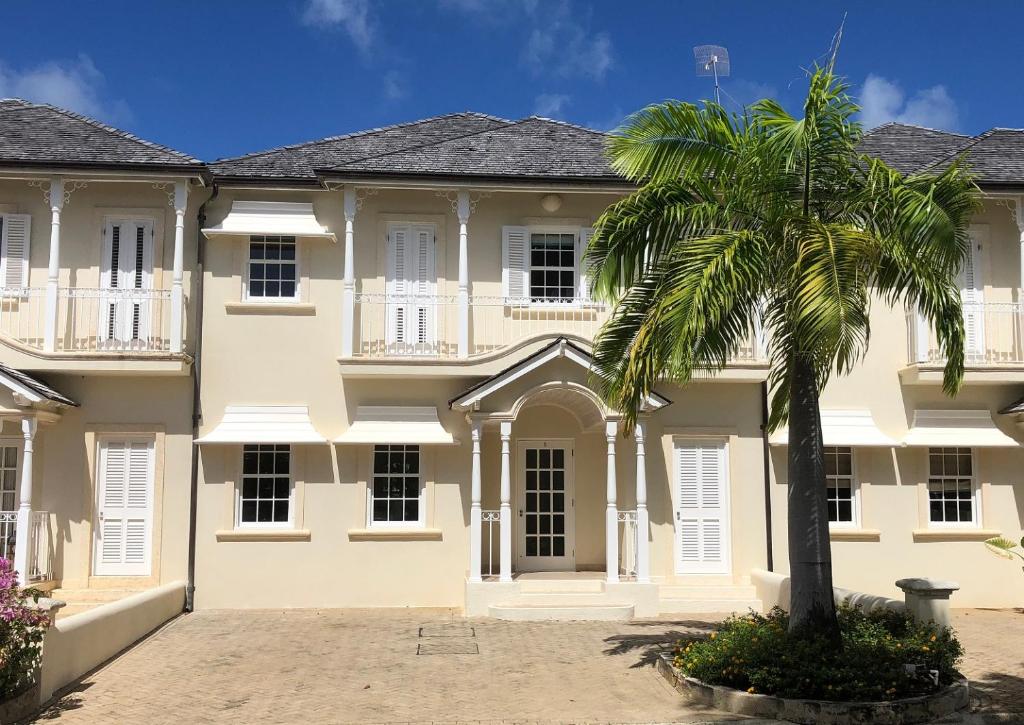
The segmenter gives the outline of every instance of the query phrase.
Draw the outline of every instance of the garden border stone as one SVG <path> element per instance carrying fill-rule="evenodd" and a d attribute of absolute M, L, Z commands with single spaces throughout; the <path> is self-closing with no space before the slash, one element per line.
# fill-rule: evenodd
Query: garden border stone
<path fill-rule="evenodd" d="M 935 694 L 882 702 L 838 702 L 802 699 L 791 699 L 759 694 L 753 694 L 722 686 L 711 685 L 687 676 L 675 667 L 672 654 L 662 653 L 657 660 L 657 668 L 675 689 L 690 699 L 712 708 L 736 714 L 789 721 L 806 725 L 908 725 L 931 722 L 964 709 L 969 705 L 969 687 L 966 679 L 961 679 Z"/>

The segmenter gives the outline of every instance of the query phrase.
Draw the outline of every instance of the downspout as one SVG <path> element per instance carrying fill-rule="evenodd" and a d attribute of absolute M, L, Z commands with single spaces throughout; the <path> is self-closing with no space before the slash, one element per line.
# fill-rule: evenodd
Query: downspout
<path fill-rule="evenodd" d="M 768 571 L 774 571 L 771 487 L 771 464 L 768 426 L 769 412 L 769 394 L 768 381 L 761 383 L 762 411 L 762 438 L 765 512 L 766 540 L 766 565 Z"/>
<path fill-rule="evenodd" d="M 198 436 L 200 423 L 202 418 L 201 407 L 201 364 L 204 296 L 203 291 L 205 262 L 206 240 L 202 230 L 205 226 L 207 205 L 219 195 L 219 186 L 214 182 L 212 193 L 200 206 L 197 213 L 197 255 L 195 309 L 195 340 L 192 371 L 193 390 L 192 413 L 192 434 L 193 442 Z M 193 443 L 191 454 L 189 529 L 186 598 L 185 603 L 185 612 L 194 611 L 198 479 L 199 453 L 198 446 Z"/>

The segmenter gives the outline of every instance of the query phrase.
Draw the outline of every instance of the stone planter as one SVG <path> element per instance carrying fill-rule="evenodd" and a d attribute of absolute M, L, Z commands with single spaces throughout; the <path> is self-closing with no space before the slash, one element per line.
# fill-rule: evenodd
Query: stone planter
<path fill-rule="evenodd" d="M 18 695 L 0 703 L 0 723 L 12 723 L 17 722 L 31 715 L 39 708 L 40 686 L 38 681 Z"/>
<path fill-rule="evenodd" d="M 838 702 L 782 698 L 768 695 L 751 694 L 730 688 L 710 685 L 686 676 L 674 667 L 672 655 L 662 654 L 657 661 L 658 670 L 678 691 L 688 698 L 709 707 L 732 713 L 763 718 L 783 720 L 809 725 L 909 725 L 917 723 L 929 723 L 966 708 L 969 703 L 968 683 L 964 678 L 935 694 L 884 702 Z"/>

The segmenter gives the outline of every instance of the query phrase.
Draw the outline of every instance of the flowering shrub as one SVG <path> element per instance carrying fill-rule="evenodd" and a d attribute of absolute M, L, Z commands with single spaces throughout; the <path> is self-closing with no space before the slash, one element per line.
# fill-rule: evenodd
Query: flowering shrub
<path fill-rule="evenodd" d="M 906 613 L 883 609 L 865 613 L 861 609 L 843 605 L 838 612 L 842 645 L 838 647 L 824 637 L 796 637 L 788 634 L 788 614 L 777 606 L 766 615 L 752 614 L 727 619 L 709 638 L 680 642 L 673 661 L 687 675 L 711 684 L 780 697 L 840 701 L 885 701 L 931 693 L 951 683 L 957 676 L 956 668 L 962 656 L 962 647 L 950 629 L 918 622 Z M 938 684 L 928 672 L 937 672 Z"/>
<path fill-rule="evenodd" d="M 39 592 L 34 590 L 23 590 L 19 587 L 17 574 L 9 560 L 0 557 L 0 701 L 15 696 L 33 684 L 41 657 L 43 635 L 49 623 L 49 616 L 29 606 L 29 599 L 38 600 Z"/>

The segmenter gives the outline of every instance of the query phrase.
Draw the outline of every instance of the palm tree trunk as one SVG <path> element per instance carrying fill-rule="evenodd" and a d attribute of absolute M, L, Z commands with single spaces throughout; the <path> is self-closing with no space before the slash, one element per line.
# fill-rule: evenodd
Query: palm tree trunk
<path fill-rule="evenodd" d="M 839 635 L 833 592 L 827 497 L 818 389 L 813 361 L 809 356 L 797 355 L 793 363 L 789 415 L 789 441 L 788 536 L 791 580 L 790 631 L 813 631 L 838 641 Z"/>

